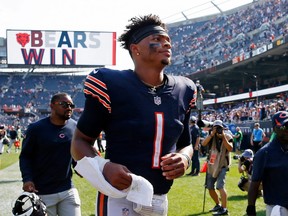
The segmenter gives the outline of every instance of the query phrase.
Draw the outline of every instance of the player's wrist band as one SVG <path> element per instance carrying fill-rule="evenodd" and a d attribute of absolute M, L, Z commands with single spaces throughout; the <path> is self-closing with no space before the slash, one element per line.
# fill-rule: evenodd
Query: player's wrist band
<path fill-rule="evenodd" d="M 247 215 L 251 216 L 249 215 L 255 215 L 256 216 L 256 207 L 253 205 L 248 205 L 246 209 L 246 210 Z"/>
<path fill-rule="evenodd" d="M 187 169 L 190 167 L 192 162 L 190 157 L 186 154 L 185 153 L 181 153 L 184 157 L 185 155 L 185 157 L 187 160 L 188 164 Z"/>

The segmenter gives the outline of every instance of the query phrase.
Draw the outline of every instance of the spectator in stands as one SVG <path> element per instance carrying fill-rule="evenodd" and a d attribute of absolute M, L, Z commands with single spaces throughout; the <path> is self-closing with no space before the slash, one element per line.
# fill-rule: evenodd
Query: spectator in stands
<path fill-rule="evenodd" d="M 257 151 L 262 147 L 264 140 L 264 139 L 266 136 L 266 135 L 262 128 L 261 128 L 259 123 L 255 123 L 254 126 L 254 128 L 251 135 L 250 139 L 250 143 L 253 149 L 254 153 L 255 155 Z"/>
<path fill-rule="evenodd" d="M 50 105 L 51 111 L 51 115 L 29 125 L 26 135 L 23 141 L 22 150 L 20 154 L 20 170 L 22 175 L 23 187 L 24 191 L 37 193 L 47 206 L 47 211 L 48 215 L 68 216 L 81 216 L 80 202 L 80 198 L 77 190 L 72 183 L 72 170 L 71 166 L 76 164 L 72 159 L 70 151 L 72 135 L 73 135 L 76 125 L 76 121 L 71 118 L 73 110 L 75 107 L 71 98 L 67 93 L 56 93 L 51 99 Z"/>
<path fill-rule="evenodd" d="M 286 111 L 286 109 L 285 104 L 283 100 L 278 100 L 277 103 L 277 111 Z"/>
<path fill-rule="evenodd" d="M 264 201 L 266 205 L 266 215 L 288 216 L 288 166 L 287 168 L 288 160 L 288 112 L 284 111 L 279 111 L 273 116 L 272 121 L 272 125 L 274 133 L 276 134 L 273 140 L 267 144 L 256 153 L 253 160 L 253 164 L 252 181 L 249 188 L 248 195 L 248 205 L 246 211 L 248 216 L 256 216 L 256 207 L 255 207 L 259 186 L 262 181 Z"/>

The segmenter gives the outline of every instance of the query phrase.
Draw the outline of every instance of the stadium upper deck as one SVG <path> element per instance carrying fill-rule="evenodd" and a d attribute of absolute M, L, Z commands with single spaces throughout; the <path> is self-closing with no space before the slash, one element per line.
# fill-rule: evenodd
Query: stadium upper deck
<path fill-rule="evenodd" d="M 254 100 L 256 92 L 258 94 L 260 90 L 266 89 L 287 84 L 287 67 L 288 57 L 287 53 L 288 39 L 288 2 L 285 0 L 281 1 L 275 0 L 267 0 L 252 3 L 248 5 L 229 11 L 224 14 L 202 18 L 195 20 L 187 20 L 182 22 L 171 24 L 169 29 L 173 44 L 173 64 L 167 70 L 168 73 L 183 75 L 195 80 L 200 80 L 207 92 L 211 92 L 215 93 L 217 98 L 222 97 L 226 97 L 226 102 L 236 98 L 228 98 L 227 96 L 244 93 L 254 92 Z M 285 88 L 280 89 L 270 89 L 262 94 L 274 96 Z M 246 99 L 250 96 L 239 96 L 238 98 Z"/>
<path fill-rule="evenodd" d="M 227 102 L 232 100 L 231 96 L 242 93 L 248 93 L 242 99 L 246 99 L 250 97 L 256 99 L 255 94 L 264 97 L 274 91 L 273 95 L 286 91 L 287 87 L 287 58 L 287 48 L 288 40 L 287 36 L 288 26 L 287 22 L 288 18 L 288 4 L 287 0 L 262 0 L 230 11 L 220 15 L 200 18 L 196 20 L 187 20 L 179 23 L 169 24 L 169 29 L 173 44 L 173 64 L 167 68 L 166 72 L 168 73 L 187 76 L 195 81 L 199 79 L 207 92 L 215 93 L 218 100 L 206 101 L 206 104 Z M 1 105 L 5 104 L 10 105 L 15 103 L 25 107 L 31 101 L 36 101 L 42 106 L 48 103 L 41 102 L 41 98 L 46 98 L 55 91 L 60 90 L 66 90 L 76 95 L 73 89 L 66 89 L 67 86 L 56 85 L 53 90 L 47 81 L 51 80 L 50 75 L 27 76 L 22 74 L 14 74 L 6 75 L 0 73 L 3 78 L 4 83 L 1 84 Z M 260 94 L 260 90 L 281 86 L 280 90 L 270 89 L 264 92 L 264 96 Z M 38 78 L 42 81 L 43 89 L 42 93 L 36 90 L 39 86 Z M 73 78 L 71 86 L 77 86 L 82 81 Z M 30 83 L 31 79 L 34 86 L 27 88 L 23 83 Z M 61 76 L 63 78 L 54 80 L 66 82 L 65 76 Z M 3 47 L 0 47 L 0 56 L 3 55 Z M 225 101 L 218 99 L 225 96 Z M 55 68 L 53 68 L 54 72 L 53 76 L 55 77 Z M 81 99 L 79 99 L 79 107 L 81 103 Z M 247 95 L 250 91 L 252 96 Z"/>

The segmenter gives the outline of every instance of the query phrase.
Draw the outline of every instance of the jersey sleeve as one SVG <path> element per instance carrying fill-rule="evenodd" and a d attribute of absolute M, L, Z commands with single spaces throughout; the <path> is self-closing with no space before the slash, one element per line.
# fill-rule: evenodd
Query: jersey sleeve
<path fill-rule="evenodd" d="M 182 78 L 184 78 L 184 82 L 186 86 L 186 92 L 184 96 L 184 101 L 185 99 L 188 103 L 187 113 L 188 112 L 192 111 L 190 110 L 196 108 L 197 96 L 197 88 L 194 82 L 191 80 L 185 77 Z"/>
<path fill-rule="evenodd" d="M 97 138 L 100 132 L 105 129 L 105 123 L 111 112 L 111 103 L 106 83 L 104 82 L 104 78 L 101 70 L 95 70 L 89 74 L 86 79 L 84 85 L 85 104 L 83 112 L 78 121 L 77 127 L 81 132 L 90 137 Z"/>
<path fill-rule="evenodd" d="M 255 155 L 253 159 L 253 164 L 252 177 L 252 181 L 255 182 L 262 181 L 266 162 L 266 154 L 264 149 L 262 150 L 260 149 Z"/>
<path fill-rule="evenodd" d="M 111 103 L 110 98 L 108 92 L 107 86 L 104 80 L 103 73 L 101 70 L 102 69 L 96 69 L 90 73 L 86 78 L 86 80 L 84 84 L 84 93 L 86 98 L 90 96 L 98 100 L 102 106 L 104 106 L 111 114 Z"/>
<path fill-rule="evenodd" d="M 178 150 L 191 144 L 191 136 L 189 122 L 190 117 L 191 109 L 194 109 L 196 106 L 197 92 L 196 86 L 193 81 L 185 77 L 180 77 L 179 84 L 182 93 L 180 93 L 180 94 L 182 98 L 180 100 L 183 105 L 183 109 L 185 110 L 185 117 L 183 123 L 184 129 L 181 135 L 178 140 L 177 144 L 177 148 Z"/>
<path fill-rule="evenodd" d="M 33 162 L 32 158 L 33 158 L 34 147 L 34 143 L 38 142 L 37 141 L 36 139 L 37 135 L 37 132 L 35 132 L 36 129 L 34 125 L 36 123 L 33 123 L 28 126 L 25 136 L 24 140 L 23 138 L 22 149 L 19 158 L 19 164 L 23 182 L 32 181 L 33 181 Z"/>

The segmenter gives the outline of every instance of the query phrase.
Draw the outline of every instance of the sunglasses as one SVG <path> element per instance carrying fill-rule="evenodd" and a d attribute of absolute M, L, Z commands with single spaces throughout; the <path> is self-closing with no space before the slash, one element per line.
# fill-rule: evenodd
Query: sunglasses
<path fill-rule="evenodd" d="M 67 109 L 69 106 L 72 110 L 73 109 L 75 108 L 75 104 L 66 102 L 64 101 L 60 101 L 62 102 L 54 102 L 54 104 L 59 105 L 60 105 L 65 109 Z"/>

